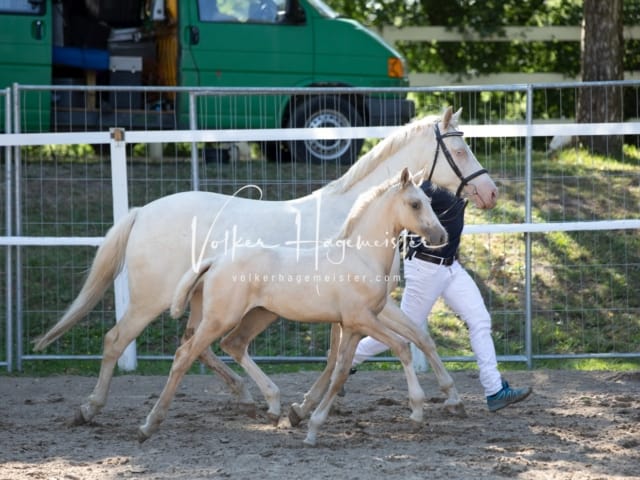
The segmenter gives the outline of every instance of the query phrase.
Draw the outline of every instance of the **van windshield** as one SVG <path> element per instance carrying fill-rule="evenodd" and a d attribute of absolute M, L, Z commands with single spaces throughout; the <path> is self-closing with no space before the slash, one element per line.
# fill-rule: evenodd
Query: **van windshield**
<path fill-rule="evenodd" d="M 321 0 L 308 0 L 308 3 L 318 11 L 322 15 L 329 18 L 336 18 L 340 15 L 332 9 Z"/>
<path fill-rule="evenodd" d="M 3 13 L 31 14 L 40 15 L 44 14 L 45 1 L 41 0 L 40 1 L 34 0 L 0 0 L 0 12 Z"/>

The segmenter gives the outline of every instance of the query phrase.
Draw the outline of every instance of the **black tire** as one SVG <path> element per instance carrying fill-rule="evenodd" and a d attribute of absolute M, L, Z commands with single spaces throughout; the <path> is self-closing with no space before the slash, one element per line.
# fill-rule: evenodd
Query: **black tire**
<path fill-rule="evenodd" d="M 270 162 L 290 163 L 292 161 L 291 154 L 288 143 L 280 141 L 265 141 L 259 143 L 260 149 L 265 159 Z"/>
<path fill-rule="evenodd" d="M 361 116 L 358 112 L 347 100 L 336 97 L 313 97 L 302 102 L 298 102 L 288 124 L 289 128 L 308 128 L 331 127 L 335 128 L 363 126 L 363 121 Z M 295 162 L 304 162 L 308 160 L 317 164 L 334 161 L 344 164 L 351 164 L 357 160 L 363 144 L 363 139 L 333 139 L 329 140 L 314 140 L 294 141 L 288 142 Z"/>

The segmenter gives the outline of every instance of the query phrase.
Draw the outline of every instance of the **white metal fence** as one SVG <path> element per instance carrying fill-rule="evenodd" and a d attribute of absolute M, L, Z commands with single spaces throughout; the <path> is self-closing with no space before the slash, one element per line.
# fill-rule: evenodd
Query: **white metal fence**
<path fill-rule="evenodd" d="M 640 304 L 635 287 L 640 279 L 639 248 L 640 155 L 639 82 L 620 82 L 625 94 L 625 120 L 618 123 L 575 124 L 576 92 L 595 85 L 571 84 L 395 89 L 392 93 L 409 93 L 421 112 L 438 113 L 445 104 L 464 108 L 462 128 L 474 152 L 502 189 L 502 203 L 489 213 L 470 208 L 462 248 L 463 261 L 479 283 L 492 316 L 499 359 L 531 363 L 540 358 L 640 357 Z M 8 133 L 0 136 L 0 146 L 5 147 L 5 230 L 0 240 L 6 266 L 1 294 L 6 306 L 2 332 L 6 347 L 0 359 L 8 369 L 21 368 L 23 361 L 100 358 L 103 334 L 109 329 L 122 302 L 122 294 L 109 295 L 86 319 L 42 354 L 33 354 L 29 342 L 54 324 L 77 293 L 103 234 L 129 206 L 142 205 L 163 195 L 194 188 L 230 193 L 249 183 L 261 186 L 266 199 L 285 199 L 307 194 L 343 173 L 349 166 L 336 163 L 265 161 L 258 149 L 228 148 L 236 142 L 313 138 L 319 132 L 303 129 L 218 130 L 210 128 L 198 113 L 207 96 L 254 96 L 266 102 L 275 95 L 303 93 L 277 89 L 244 91 L 188 91 L 192 130 L 124 130 L 124 137 L 114 137 L 110 131 Z M 261 361 L 317 361 L 324 358 L 328 339 L 326 326 L 300 324 L 281 320 L 254 341 L 251 352 Z M 548 150 L 552 138 L 556 136 L 623 136 L 628 147 L 613 160 L 595 163 L 576 147 L 570 147 L 574 155 L 560 156 Z M 147 328 L 129 353 L 136 359 L 171 359 L 182 332 L 182 323 L 163 317 Z M 471 361 L 470 347 L 455 334 L 462 326 L 443 305 L 438 305 L 429 322 L 444 359 Z M 363 127 L 325 132 L 330 137 L 359 137 L 370 143 L 390 132 L 392 127 Z M 42 88 L 14 87 L 12 116 L 6 116 L 7 127 L 22 125 L 19 99 L 41 94 Z M 313 90 L 313 95 L 357 95 L 356 90 Z"/>

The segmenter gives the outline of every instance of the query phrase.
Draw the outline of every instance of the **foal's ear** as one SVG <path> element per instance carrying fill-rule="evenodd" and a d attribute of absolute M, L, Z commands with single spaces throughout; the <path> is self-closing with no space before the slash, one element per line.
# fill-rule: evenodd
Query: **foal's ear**
<path fill-rule="evenodd" d="M 409 171 L 407 167 L 404 167 L 401 173 L 400 177 L 400 181 L 402 188 L 405 188 L 408 184 L 412 182 L 412 176 Z"/>
<path fill-rule="evenodd" d="M 451 106 L 450 106 L 445 109 L 442 119 L 443 125 L 443 131 L 445 131 L 449 128 L 449 124 L 453 114 L 453 111 Z"/>

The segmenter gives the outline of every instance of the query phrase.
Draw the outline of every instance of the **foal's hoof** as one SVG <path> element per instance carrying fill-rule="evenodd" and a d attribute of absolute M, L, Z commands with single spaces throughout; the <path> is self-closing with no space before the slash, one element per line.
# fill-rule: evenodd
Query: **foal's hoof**
<path fill-rule="evenodd" d="M 464 406 L 462 403 L 452 404 L 447 405 L 445 401 L 445 408 L 447 412 L 451 415 L 461 418 L 466 418 L 467 414 Z"/>
<path fill-rule="evenodd" d="M 292 426 L 294 427 L 299 425 L 302 420 L 302 417 L 300 412 L 298 412 L 299 407 L 297 404 L 293 404 L 290 408 L 288 413 L 288 417 L 291 425 Z"/>

